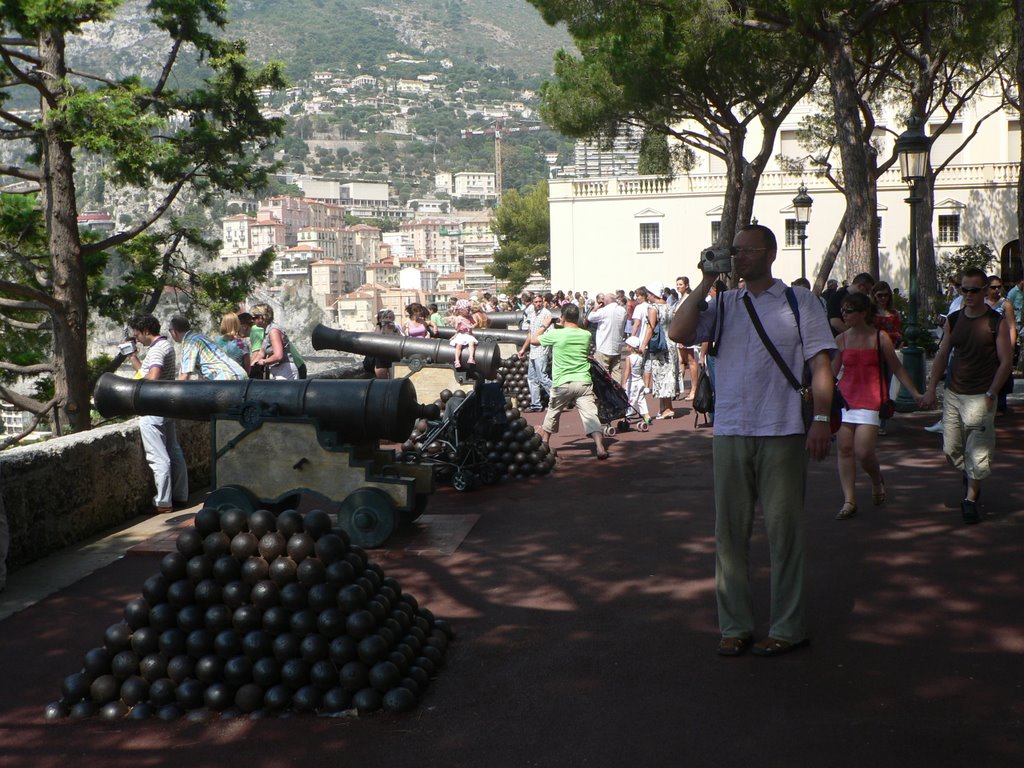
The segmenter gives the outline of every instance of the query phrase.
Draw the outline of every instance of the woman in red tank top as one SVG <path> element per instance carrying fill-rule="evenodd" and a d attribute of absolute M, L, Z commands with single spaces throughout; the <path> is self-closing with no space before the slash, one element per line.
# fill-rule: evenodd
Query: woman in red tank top
<path fill-rule="evenodd" d="M 888 396 L 888 380 L 881 365 L 882 360 L 919 403 L 922 396 L 916 389 L 907 371 L 895 353 L 893 342 L 886 332 L 877 330 L 873 324 L 874 306 L 867 295 L 851 293 L 842 299 L 841 312 L 848 329 L 836 338 L 839 351 L 832 363 L 834 375 L 842 374 L 838 386 L 848 405 L 843 411 L 842 424 L 837 436 L 839 477 L 845 500 L 836 519 L 845 520 L 857 514 L 855 479 L 857 462 L 872 481 L 872 500 L 876 506 L 885 502 L 886 490 L 876 452 L 879 423 L 879 409 Z"/>

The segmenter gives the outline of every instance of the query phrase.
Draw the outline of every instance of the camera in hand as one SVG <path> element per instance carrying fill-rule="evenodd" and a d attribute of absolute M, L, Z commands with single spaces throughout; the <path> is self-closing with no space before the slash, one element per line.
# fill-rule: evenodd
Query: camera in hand
<path fill-rule="evenodd" d="M 735 252 L 735 248 L 729 244 L 724 246 L 714 246 L 706 249 L 701 252 L 701 260 L 699 264 L 701 271 L 707 274 L 712 273 L 727 273 L 732 271 L 733 266 L 732 262 Z"/>

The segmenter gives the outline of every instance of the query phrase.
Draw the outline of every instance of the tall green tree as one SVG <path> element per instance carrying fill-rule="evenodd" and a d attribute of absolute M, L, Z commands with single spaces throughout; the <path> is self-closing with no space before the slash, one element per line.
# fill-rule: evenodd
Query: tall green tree
<path fill-rule="evenodd" d="M 491 226 L 499 240 L 499 249 L 495 252 L 493 264 L 487 267 L 487 272 L 499 280 L 506 281 L 508 290 L 517 293 L 535 272 L 550 278 L 550 225 L 547 182 L 542 182 L 521 191 L 513 189 L 505 192 L 497 209 Z"/>
<path fill-rule="evenodd" d="M 543 85 L 542 116 L 561 131 L 573 137 L 613 136 L 625 124 L 674 138 L 686 148 L 719 158 L 725 165 L 727 178 L 719 241 L 730 241 L 736 228 L 751 220 L 754 194 L 769 161 L 778 127 L 818 78 L 817 52 L 810 42 L 796 33 L 773 38 L 737 24 L 726 3 L 671 0 L 655 4 L 613 0 L 531 0 L 549 23 L 566 22 L 582 55 L 578 57 L 561 50 L 555 57 L 555 80 Z M 750 126 L 759 122 L 763 138 L 748 159 L 745 144 Z"/>
<path fill-rule="evenodd" d="M 54 393 L 49 403 L 32 405 L 0 382 L 0 397 L 39 414 L 52 408 L 56 429 L 82 430 L 90 427 L 89 384 L 86 349 L 90 304 L 103 305 L 101 295 L 90 296 L 90 287 L 101 293 L 106 287 L 100 276 L 116 248 L 133 269 L 152 273 L 156 256 L 172 265 L 184 242 L 197 240 L 194 229 L 173 219 L 158 228 L 179 196 L 186 194 L 203 206 L 219 192 L 248 189 L 265 183 L 266 173 L 258 155 L 282 130 L 282 121 L 261 116 L 256 90 L 284 86 L 276 63 L 258 69 L 249 65 L 243 43 L 220 36 L 226 22 L 226 0 L 149 0 L 148 22 L 166 38 L 165 54 L 150 78 L 133 76 L 118 80 L 75 68 L 69 58 L 68 45 L 92 23 L 114 20 L 122 0 L 4 0 L 0 17 L 0 138 L 6 146 L 5 156 L 21 159 L 0 166 L 0 176 L 20 183 L 5 190 L 0 208 L 0 253 L 6 268 L 0 271 L 0 341 L 10 349 L 18 332 L 46 333 L 50 340 L 47 361 L 22 365 L 7 360 L 2 367 L 8 375 L 51 374 Z M 102 164 L 107 191 L 118 187 L 150 190 L 156 197 L 151 207 L 117 232 L 85 240 L 79 231 L 75 168 L 91 161 Z M 147 301 L 153 301 L 164 287 L 159 280 L 146 287 Z M 189 73 L 179 79 L 195 83 L 194 87 L 177 89 L 179 68 Z M 192 285 L 203 279 L 196 273 L 185 280 Z M 108 297 L 108 309 L 118 305 L 117 298 Z"/>

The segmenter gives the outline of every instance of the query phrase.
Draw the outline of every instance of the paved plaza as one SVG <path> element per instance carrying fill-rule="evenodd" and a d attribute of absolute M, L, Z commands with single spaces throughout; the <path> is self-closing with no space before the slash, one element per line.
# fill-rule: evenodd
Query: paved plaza
<path fill-rule="evenodd" d="M 189 511 L 152 519 L 15 572 L 0 599 L 0 765 L 4 768 L 109 768 L 170 765 L 275 768 L 279 766 L 872 766 L 1016 766 L 1024 763 L 1024 403 L 1000 419 L 995 474 L 984 486 L 982 524 L 968 527 L 959 520 L 960 479 L 940 456 L 940 436 L 924 432 L 936 413 L 898 416 L 878 444 L 890 500 L 873 508 L 868 480 L 860 479 L 858 516 L 841 523 L 833 519 L 842 501 L 834 457 L 811 469 L 807 511 L 811 647 L 781 658 L 718 658 L 713 579 L 714 558 L 710 428 L 693 428 L 693 415 L 679 403 L 679 418 L 610 439 L 611 460 L 598 463 L 573 413 L 553 440 L 560 461 L 555 475 L 461 494 L 445 487 L 427 505 L 439 530 L 460 531 L 456 550 L 406 540 L 374 555 L 385 571 L 458 632 L 442 670 L 414 713 L 348 719 L 311 717 L 164 722 L 44 721 L 43 706 L 58 697 L 62 678 L 73 671 L 159 564 L 159 538 L 188 521 Z M 752 567 L 762 635 L 767 626 L 767 551 L 760 518 L 755 527 Z"/>

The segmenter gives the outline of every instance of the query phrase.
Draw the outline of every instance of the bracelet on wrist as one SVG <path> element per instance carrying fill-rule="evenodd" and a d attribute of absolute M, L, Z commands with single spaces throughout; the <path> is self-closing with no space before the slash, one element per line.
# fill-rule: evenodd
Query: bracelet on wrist
<path fill-rule="evenodd" d="M 816 414 L 813 417 L 813 422 L 826 423 L 830 423 L 830 418 L 828 415 Z"/>

